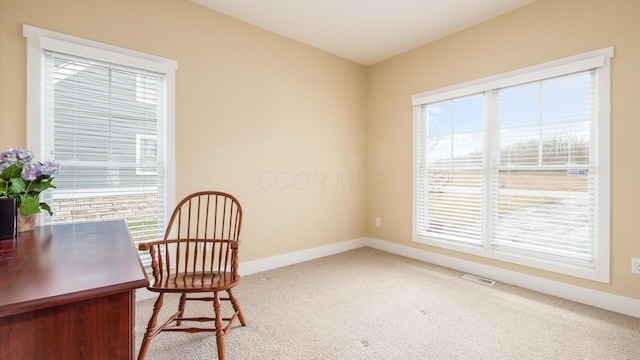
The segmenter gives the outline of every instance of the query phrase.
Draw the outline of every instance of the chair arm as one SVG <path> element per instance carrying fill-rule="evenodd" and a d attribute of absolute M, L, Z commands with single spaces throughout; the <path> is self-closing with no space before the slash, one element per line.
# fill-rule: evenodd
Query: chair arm
<path fill-rule="evenodd" d="M 139 242 L 138 245 L 138 250 L 143 251 L 147 251 L 152 247 L 156 245 L 159 245 L 168 243 L 167 240 L 152 240 L 154 241 L 149 241 Z"/>
<path fill-rule="evenodd" d="M 188 238 L 186 239 L 168 239 L 162 240 L 144 241 L 138 243 L 138 249 L 141 251 L 147 251 L 152 247 L 158 245 L 162 245 L 175 243 L 196 242 L 202 243 L 219 242 L 232 242 L 237 249 L 237 242 L 235 241 L 219 239 L 192 239 Z"/>

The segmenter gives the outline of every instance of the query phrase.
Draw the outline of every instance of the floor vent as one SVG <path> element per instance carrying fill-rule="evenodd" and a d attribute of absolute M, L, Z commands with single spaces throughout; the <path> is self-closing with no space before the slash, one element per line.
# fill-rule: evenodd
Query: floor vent
<path fill-rule="evenodd" d="M 494 285 L 496 281 L 484 278 L 479 277 L 474 275 L 466 274 L 461 277 L 463 278 L 472 281 L 480 283 L 491 286 L 492 285 Z"/>

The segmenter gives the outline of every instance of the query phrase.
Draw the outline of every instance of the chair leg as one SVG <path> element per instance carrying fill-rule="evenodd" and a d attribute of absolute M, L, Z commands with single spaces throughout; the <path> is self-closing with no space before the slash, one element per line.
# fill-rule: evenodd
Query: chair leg
<path fill-rule="evenodd" d="M 185 308 L 187 294 L 186 293 L 182 293 L 179 304 L 179 306 L 178 311 L 179 309 L 178 317 L 181 318 L 183 317 Z M 176 321 L 176 325 L 179 326 L 180 326 L 182 322 L 180 321 Z"/>
<path fill-rule="evenodd" d="M 214 301 L 215 323 L 215 327 L 218 357 L 219 360 L 225 360 L 224 341 L 224 334 L 222 318 L 221 313 L 221 306 L 217 290 L 214 294 Z"/>
<path fill-rule="evenodd" d="M 151 340 L 154 336 L 152 335 L 155 329 L 156 324 L 158 315 L 162 306 L 163 302 L 164 293 L 160 293 L 154 305 L 153 313 L 149 321 L 145 335 L 144 335 L 140 351 L 138 356 L 138 360 L 144 360 Z"/>
<path fill-rule="evenodd" d="M 242 326 L 246 326 L 246 323 L 243 314 L 236 297 L 233 294 L 231 289 L 230 288 L 227 292 L 233 308 L 236 313 L 238 314 L 238 318 Z"/>

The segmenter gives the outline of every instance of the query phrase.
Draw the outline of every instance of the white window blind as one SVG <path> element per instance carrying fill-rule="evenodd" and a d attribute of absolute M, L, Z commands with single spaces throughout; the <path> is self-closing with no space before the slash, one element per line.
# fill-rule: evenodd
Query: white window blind
<path fill-rule="evenodd" d="M 602 50 L 452 87 L 414 96 L 414 241 L 576 276 L 607 282 L 609 277 L 609 162 L 609 74 L 608 65 L 613 49 Z"/>
<path fill-rule="evenodd" d="M 419 189 L 423 192 L 420 197 L 424 201 L 419 214 L 421 232 L 464 243 L 481 244 L 483 164 L 483 95 L 475 95 L 466 97 L 419 106 L 419 116 L 429 120 L 422 123 L 419 148 L 422 152 L 419 166 L 420 178 L 424 183 Z"/>
<path fill-rule="evenodd" d="M 493 138 L 496 162 L 492 175 L 492 217 L 494 221 L 491 242 L 493 248 L 501 250 L 592 266 L 594 259 L 595 245 L 594 228 L 596 212 L 594 190 L 596 157 L 591 155 L 595 151 L 596 117 L 594 98 L 596 77 L 594 70 L 496 90 L 492 111 L 497 133 Z"/>
<path fill-rule="evenodd" d="M 54 223 L 71 223 L 112 219 L 126 219 L 134 241 L 160 238 L 164 228 L 164 197 L 162 153 L 163 149 L 162 142 L 156 139 L 164 139 L 164 75 L 146 70 L 108 63 L 93 59 L 44 50 L 45 108 L 44 147 L 64 169 L 55 179 L 56 188 L 48 194 L 51 198 L 54 216 L 44 220 Z"/>
<path fill-rule="evenodd" d="M 44 200 L 52 206 L 54 217 L 41 216 L 40 223 L 68 223 L 125 219 L 134 241 L 162 238 L 166 220 L 173 207 L 174 185 L 174 101 L 176 61 L 30 26 L 24 24 L 23 33 L 27 40 L 27 146 L 42 158 L 60 163 L 62 167 L 54 182 L 56 188 L 43 193 Z M 149 261 L 148 255 L 143 255 L 143 264 Z"/>

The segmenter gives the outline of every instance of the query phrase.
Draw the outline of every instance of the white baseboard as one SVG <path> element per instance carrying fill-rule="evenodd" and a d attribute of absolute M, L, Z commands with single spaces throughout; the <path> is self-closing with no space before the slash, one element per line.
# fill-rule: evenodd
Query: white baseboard
<path fill-rule="evenodd" d="M 241 276 L 247 275 L 269 270 L 319 258 L 366 246 L 369 238 L 361 238 L 338 243 L 309 249 L 285 254 L 257 260 L 246 262 L 239 263 L 239 272 Z"/>
<path fill-rule="evenodd" d="M 506 283 L 566 299 L 634 317 L 640 318 L 640 300 L 613 294 L 534 276 L 448 256 L 376 239 L 368 238 L 366 242 L 366 246 L 387 252 L 422 261 Z"/>
<path fill-rule="evenodd" d="M 577 286 L 491 266 L 401 245 L 372 238 L 359 238 L 343 242 L 271 257 L 257 260 L 240 263 L 239 268 L 239 273 L 244 276 L 319 258 L 366 246 L 383 251 L 476 275 L 562 298 L 635 317 L 640 318 L 640 300 Z M 155 294 L 143 288 L 136 291 L 136 299 L 141 301 L 155 297 Z"/>
<path fill-rule="evenodd" d="M 304 250 L 246 262 L 240 262 L 238 271 L 240 275 L 243 276 L 261 272 L 315 259 L 359 248 L 366 246 L 368 238 L 360 238 L 333 244 Z M 140 301 L 154 298 L 158 295 L 149 291 L 145 288 L 141 288 L 136 290 L 136 300 Z"/>

